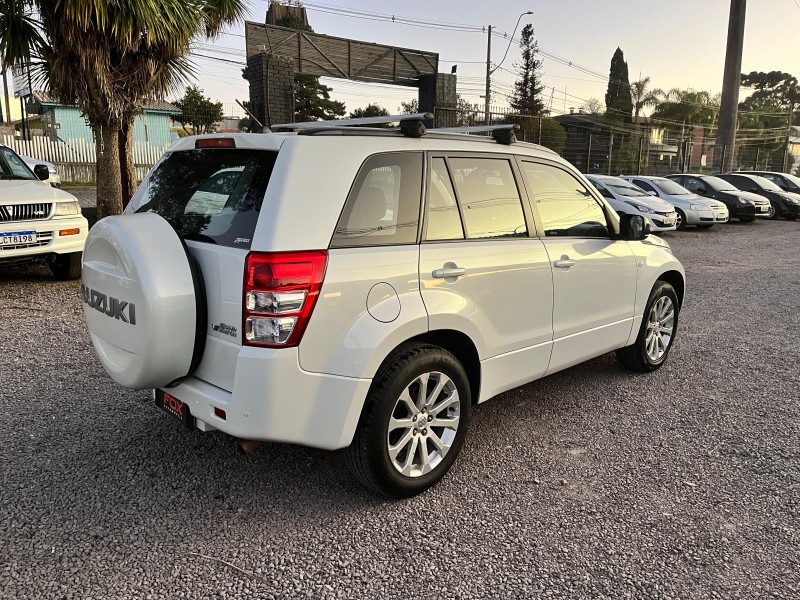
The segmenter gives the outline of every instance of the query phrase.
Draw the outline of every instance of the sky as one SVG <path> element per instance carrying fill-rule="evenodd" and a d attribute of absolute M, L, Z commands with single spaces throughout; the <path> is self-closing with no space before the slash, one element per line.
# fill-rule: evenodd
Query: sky
<path fill-rule="evenodd" d="M 405 0 L 401 3 L 373 0 L 308 0 L 305 4 L 312 29 L 319 33 L 439 53 L 439 71 L 447 73 L 457 63 L 458 92 L 471 103 L 483 104 L 487 36 L 484 32 L 441 29 L 381 21 L 379 15 L 480 28 L 490 25 L 510 35 L 520 14 L 532 9 L 533 15 L 523 16 L 518 29 L 531 22 L 542 55 L 545 101 L 556 115 L 581 106 L 590 96 L 603 101 L 612 54 L 620 46 L 628 63 L 630 82 L 649 75 L 652 87 L 721 91 L 730 0 L 493 0 Z M 800 0 L 750 0 L 747 6 L 742 72 L 782 70 L 800 77 Z M 237 63 L 245 61 L 243 25 L 238 25 L 211 42 L 201 42 L 194 56 L 198 84 L 212 99 L 223 102 L 226 112 L 239 114 L 234 100 L 247 100 L 248 88 Z M 416 97 L 416 89 L 329 79 L 322 80 L 334 88 L 333 98 L 345 102 L 348 111 L 375 101 L 394 114 L 402 102 Z M 519 46 L 511 44 L 508 55 L 493 77 L 493 104 L 505 105 L 516 76 L 513 69 L 520 59 Z M 269 2 L 265 0 L 250 0 L 248 21 L 263 22 Z M 502 59 L 508 43 L 504 38 L 492 37 L 493 68 Z"/>

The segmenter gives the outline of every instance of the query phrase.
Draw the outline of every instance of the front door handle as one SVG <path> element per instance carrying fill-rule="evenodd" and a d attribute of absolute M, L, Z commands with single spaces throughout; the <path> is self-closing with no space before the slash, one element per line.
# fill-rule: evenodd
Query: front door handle
<path fill-rule="evenodd" d="M 554 261 L 553 265 L 558 268 L 563 268 L 567 269 L 575 265 L 576 261 L 574 259 L 570 259 L 566 256 L 562 256 L 562 258 L 558 260 Z"/>
<path fill-rule="evenodd" d="M 456 278 L 465 275 L 466 271 L 464 268 L 459 268 L 455 263 L 450 262 L 443 264 L 443 268 L 434 270 L 432 273 L 432 278 L 443 279 Z"/>

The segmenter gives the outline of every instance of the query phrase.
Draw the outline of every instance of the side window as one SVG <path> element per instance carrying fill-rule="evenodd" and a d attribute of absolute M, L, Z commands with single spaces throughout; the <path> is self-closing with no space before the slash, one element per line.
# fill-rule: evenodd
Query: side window
<path fill-rule="evenodd" d="M 331 248 L 408 244 L 416 243 L 422 187 L 422 152 L 380 154 L 369 157 L 362 166 L 348 197 L 331 241 Z"/>
<path fill-rule="evenodd" d="M 450 176 L 444 158 L 433 158 L 431 164 L 429 199 L 426 212 L 426 240 L 453 240 L 464 239 L 464 233 L 455 194 Z"/>
<path fill-rule="evenodd" d="M 745 191 L 758 192 L 759 188 L 753 180 L 744 177 L 732 176 L 729 181 L 734 184 L 738 188 Z"/>
<path fill-rule="evenodd" d="M 587 188 L 581 182 L 564 170 L 551 166 L 537 163 L 523 162 L 523 170 L 531 199 L 538 209 L 546 236 L 608 237 L 609 233 L 604 212 Z"/>
<path fill-rule="evenodd" d="M 633 180 L 633 183 L 647 192 L 657 192 L 654 186 L 648 182 L 640 179 L 635 179 L 637 180 Z"/>
<path fill-rule="evenodd" d="M 684 185 L 688 190 L 693 192 L 702 194 L 706 192 L 706 187 L 704 183 L 698 180 L 691 178 L 686 178 Z"/>
<path fill-rule="evenodd" d="M 473 239 L 509 237 L 527 237 L 527 229 L 519 192 L 510 163 L 507 159 L 461 158 L 453 158 L 448 161 L 451 168 L 468 238 Z"/>

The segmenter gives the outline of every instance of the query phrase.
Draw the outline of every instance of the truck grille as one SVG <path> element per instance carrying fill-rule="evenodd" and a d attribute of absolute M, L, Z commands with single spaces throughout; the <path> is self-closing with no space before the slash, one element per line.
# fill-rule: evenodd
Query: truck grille
<path fill-rule="evenodd" d="M 37 232 L 37 241 L 33 243 L 20 244 L 14 245 L 0 245 L 0 254 L 5 251 L 27 248 L 47 246 L 53 241 L 53 231 L 47 231 L 45 232 Z M 0 207 L 1 209 L 5 207 Z"/>
<path fill-rule="evenodd" d="M 50 215 L 52 208 L 52 203 L 32 203 L 30 204 L 22 204 L 0 205 L 0 222 L 39 220 L 47 219 Z"/>

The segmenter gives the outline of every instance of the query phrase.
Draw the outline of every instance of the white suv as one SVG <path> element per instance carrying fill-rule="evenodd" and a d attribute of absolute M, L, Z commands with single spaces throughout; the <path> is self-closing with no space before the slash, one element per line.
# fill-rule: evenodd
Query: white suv
<path fill-rule="evenodd" d="M 508 390 L 615 349 L 623 365 L 645 373 L 663 365 L 673 343 L 684 293 L 684 270 L 665 242 L 648 234 L 641 215 L 619 216 L 575 169 L 548 149 L 514 141 L 509 131 L 495 127 L 494 138 L 428 131 L 407 115 L 400 130 L 357 129 L 329 123 L 295 133 L 210 135 L 180 139 L 144 180 L 124 215 L 101 220 L 91 231 L 84 255 L 82 292 L 91 339 L 106 370 L 121 386 L 154 390 L 155 402 L 193 428 L 222 431 L 241 439 L 245 450 L 267 440 L 332 449 L 347 448 L 348 463 L 361 483 L 387 495 L 408 496 L 435 484 L 452 465 L 463 444 L 472 406 Z"/>
<path fill-rule="evenodd" d="M 87 220 L 82 216 L 80 206 L 75 197 L 43 182 L 49 177 L 48 168 L 45 164 L 37 165 L 33 172 L 11 148 L 0 144 L 0 268 L 6 265 L 17 265 L 35 262 L 46 262 L 57 279 L 78 279 L 81 273 L 81 255 L 89 228 Z"/>

